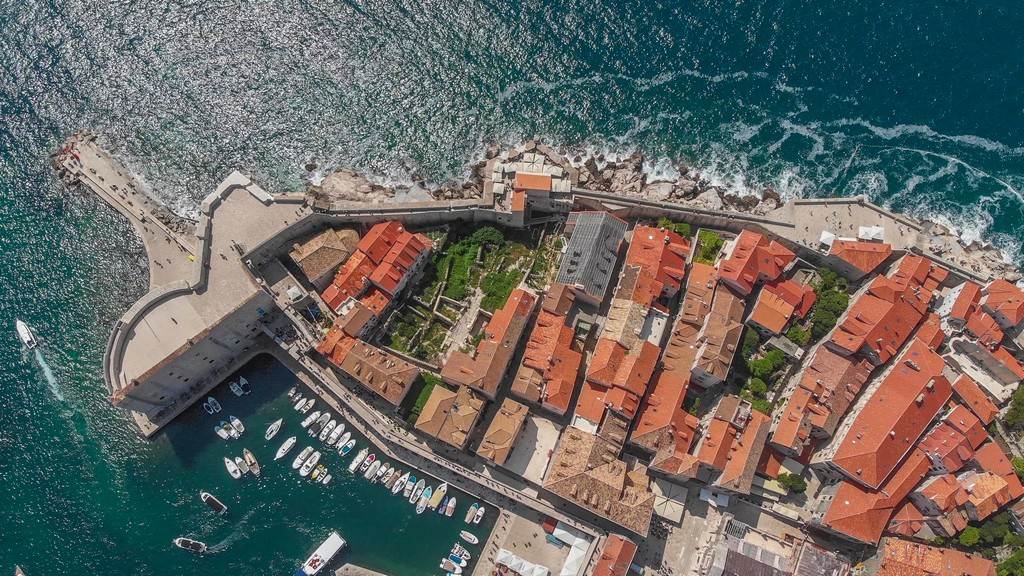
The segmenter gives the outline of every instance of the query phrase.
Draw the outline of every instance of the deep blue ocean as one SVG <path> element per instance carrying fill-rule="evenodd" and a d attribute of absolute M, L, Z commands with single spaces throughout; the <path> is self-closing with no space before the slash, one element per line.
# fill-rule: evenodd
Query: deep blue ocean
<path fill-rule="evenodd" d="M 191 437 L 209 427 L 184 420 L 174 433 L 146 443 L 105 399 L 99 360 L 110 326 L 147 287 L 143 249 L 125 222 L 93 198 L 64 190 L 53 176 L 47 157 L 71 131 L 93 130 L 170 205 L 188 214 L 233 169 L 245 170 L 268 189 L 301 189 L 305 179 L 337 166 L 353 167 L 383 182 L 408 182 L 413 171 L 435 184 L 463 178 L 489 142 L 515 144 L 536 135 L 567 149 L 646 155 L 652 177 L 671 176 L 681 161 L 728 189 L 756 193 L 770 186 L 786 197 L 864 194 L 881 205 L 956 227 L 966 239 L 993 242 L 1012 261 L 1024 262 L 1024 5 L 1009 1 L 776 1 L 668 2 L 318 1 L 0 0 L 0 367 L 0 494 L 6 517 L 0 530 L 0 572 L 22 563 L 32 575 L 277 573 L 292 567 L 311 550 L 326 526 L 377 531 L 355 539 L 352 559 L 397 574 L 429 573 L 434 552 L 393 553 L 410 534 L 439 532 L 390 508 L 388 526 L 401 525 L 401 534 L 325 516 L 310 486 L 233 486 L 215 466 L 224 447 Z M 212 523 L 195 498 L 201 483 L 214 484 L 251 514 L 233 524 Z M 39 332 L 54 381 L 21 349 L 12 331 L 15 316 L 28 320 Z M 183 532 L 226 543 L 222 551 L 200 562 L 167 544 Z M 251 407 L 253 418 L 271 418 L 275 395 L 264 408 Z M 285 386 L 272 365 L 250 368 Z"/>

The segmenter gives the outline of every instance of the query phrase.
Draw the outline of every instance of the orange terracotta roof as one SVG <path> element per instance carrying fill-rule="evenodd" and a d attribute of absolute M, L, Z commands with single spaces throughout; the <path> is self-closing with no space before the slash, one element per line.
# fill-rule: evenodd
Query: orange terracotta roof
<path fill-rule="evenodd" d="M 729 457 L 719 478 L 715 481 L 715 485 L 726 488 L 744 494 L 749 494 L 757 464 L 765 447 L 765 442 L 771 423 L 771 417 L 753 409 L 743 430 L 735 439 L 730 449 Z"/>
<path fill-rule="evenodd" d="M 944 474 L 928 480 L 919 491 L 921 495 L 929 500 L 940 510 L 944 513 L 949 512 L 968 501 L 968 495 L 956 478 L 953 474 Z"/>
<path fill-rule="evenodd" d="M 954 392 L 965 405 L 986 425 L 990 424 L 999 413 L 999 409 L 989 398 L 976 382 L 966 375 L 961 375 L 952 385 Z"/>
<path fill-rule="evenodd" d="M 756 302 L 753 310 L 748 320 L 755 323 L 774 334 L 781 334 L 796 311 L 795 307 L 775 293 L 768 290 L 762 290 Z"/>
<path fill-rule="evenodd" d="M 976 449 L 986 442 L 989 438 L 988 432 L 979 418 L 965 406 L 959 404 L 955 404 L 950 412 L 943 417 L 943 424 L 953 428 L 965 436 L 969 442 L 972 449 Z"/>
<path fill-rule="evenodd" d="M 922 434 L 952 395 L 951 385 L 942 373 L 945 364 L 942 358 L 915 339 L 900 358 L 898 363 L 871 396 L 846 433 L 832 461 L 851 478 L 875 488 L 880 486 L 917 442 Z"/>
<path fill-rule="evenodd" d="M 926 453 L 933 461 L 940 462 L 948 472 L 957 472 L 968 462 L 973 458 L 975 448 L 970 439 L 954 425 L 944 422 L 931 430 L 919 444 L 920 449 Z M 975 422 L 979 422 L 975 416 Z"/>
<path fill-rule="evenodd" d="M 689 240 L 672 231 L 646 226 L 637 226 L 633 231 L 631 244 L 627 253 L 625 263 L 627 265 L 639 266 L 647 271 L 672 294 L 679 290 L 685 275 L 686 261 L 690 254 Z"/>
<path fill-rule="evenodd" d="M 401 223 L 394 221 L 387 221 L 374 226 L 359 240 L 358 249 L 369 257 L 369 258 L 375 265 L 381 263 L 401 236 L 405 231 L 404 227 Z"/>
<path fill-rule="evenodd" d="M 341 362 L 334 363 L 353 379 L 374 392 L 395 406 L 399 406 L 411 387 L 420 374 L 419 368 L 392 354 L 363 341 L 356 341 Z"/>
<path fill-rule="evenodd" d="M 1010 492 L 1007 482 L 1002 476 L 986 471 L 981 473 L 972 470 L 958 479 L 967 492 L 968 514 L 971 519 L 976 522 L 982 521 L 994 514 L 1001 508 L 1010 502 Z"/>
<path fill-rule="evenodd" d="M 637 550 L 637 545 L 621 536 L 614 534 L 609 534 L 601 554 L 592 572 L 592 576 L 627 576 L 633 558 Z"/>
<path fill-rule="evenodd" d="M 339 365 L 343 362 L 349 351 L 358 341 L 358 339 L 350 337 L 343 332 L 336 324 L 327 333 L 324 338 L 317 346 L 317 351 L 325 356 L 335 365 Z"/>
<path fill-rule="evenodd" d="M 874 352 L 880 364 L 886 362 L 897 352 L 924 317 L 929 299 L 924 292 L 915 291 L 916 285 L 910 286 L 895 279 L 877 276 L 866 291 L 856 300 L 829 341 L 830 345 L 850 353 L 858 353 L 865 347 Z"/>
<path fill-rule="evenodd" d="M 696 456 L 703 463 L 719 471 L 723 469 L 728 462 L 729 456 L 737 431 L 729 421 L 713 418 L 709 423 L 702 442 Z"/>
<path fill-rule="evenodd" d="M 1010 324 L 1017 325 L 1024 319 L 1024 292 L 1015 285 L 1003 279 L 997 279 L 990 283 L 984 290 L 984 296 L 981 301 L 982 305 L 994 313 L 1000 313 L 1006 317 Z"/>
<path fill-rule="evenodd" d="M 929 313 L 925 320 L 916 333 L 915 337 L 921 341 L 932 350 L 938 350 L 944 342 L 946 335 L 941 326 L 939 317 L 934 313 Z"/>
<path fill-rule="evenodd" d="M 728 281 L 744 295 L 749 294 L 758 280 L 773 280 L 779 277 L 795 258 L 795 254 L 774 240 L 769 241 L 760 234 L 744 229 L 735 241 L 735 245 L 729 257 L 721 262 L 719 268 L 719 278 Z"/>
<path fill-rule="evenodd" d="M 542 303 L 543 309 L 553 314 L 563 316 L 567 315 L 574 305 L 576 296 L 574 287 L 565 284 L 557 283 L 552 283 L 545 296 Z"/>
<path fill-rule="evenodd" d="M 1020 379 L 1024 380 L 1024 369 L 1016 358 L 1008 351 L 1003 346 L 991 351 L 993 357 L 1009 369 Z"/>
<path fill-rule="evenodd" d="M 993 442 L 989 442 L 978 449 L 975 454 L 974 460 L 982 469 L 1000 475 L 1007 483 L 1011 499 L 1016 499 L 1024 494 L 1024 489 L 1013 468 L 1011 461 L 999 446 Z"/>
<path fill-rule="evenodd" d="M 979 344 L 987 348 L 991 348 L 999 344 L 1003 340 L 1004 334 L 995 319 L 979 307 L 975 307 L 968 316 L 964 328 L 979 340 Z"/>
<path fill-rule="evenodd" d="M 965 321 L 975 306 L 979 303 L 981 295 L 981 287 L 972 282 L 966 281 L 963 285 L 954 302 L 949 315 L 950 318 Z"/>
<path fill-rule="evenodd" d="M 920 543 L 891 538 L 886 540 L 883 548 L 879 553 L 882 559 L 882 564 L 875 576 L 996 576 L 996 568 L 994 563 L 980 555 L 967 553 L 950 548 L 939 548 Z"/>
<path fill-rule="evenodd" d="M 375 270 L 370 276 L 370 280 L 390 294 L 394 295 L 403 279 L 411 268 L 424 252 L 430 248 L 431 244 L 428 238 L 420 234 L 413 234 L 403 231 L 397 237 L 389 250 L 384 256 Z M 380 240 L 373 248 L 381 244 Z"/>
<path fill-rule="evenodd" d="M 391 297 L 385 292 L 375 286 L 371 286 L 359 299 L 358 301 L 367 308 L 372 311 L 374 315 L 379 315 L 387 306 L 391 302 Z"/>
<path fill-rule="evenodd" d="M 680 311 L 681 321 L 700 326 L 704 324 L 704 320 L 710 311 L 714 290 L 716 284 L 715 280 L 716 272 L 714 267 L 703 263 L 695 262 L 691 268 L 687 285 L 686 294 L 682 303 Z"/>
<path fill-rule="evenodd" d="M 540 379 L 536 396 L 514 386 L 513 390 L 532 400 L 549 405 L 562 414 L 566 411 L 582 361 L 582 353 L 573 348 L 575 333 L 573 329 L 565 323 L 567 318 L 542 310 L 539 314 L 528 339 L 522 361 L 521 374 L 526 369 L 535 371 Z M 521 375 L 517 373 L 517 382 Z"/>
<path fill-rule="evenodd" d="M 918 509 L 908 501 L 899 506 L 890 520 L 886 532 L 902 535 L 908 537 L 914 537 L 925 525 L 924 517 Z"/>
<path fill-rule="evenodd" d="M 528 190 L 545 191 L 551 192 L 552 187 L 552 176 L 549 174 L 545 174 L 522 172 L 516 172 L 513 184 L 513 188 L 518 191 Z"/>
<path fill-rule="evenodd" d="M 524 212 L 526 208 L 526 202 L 527 196 L 525 192 L 521 190 L 516 190 L 512 192 L 511 201 L 511 208 L 512 212 Z"/>
<path fill-rule="evenodd" d="M 836 256 L 847 262 L 865 274 L 871 273 L 893 253 L 890 244 L 849 240 L 835 239 L 831 245 L 829 254 Z"/>
<path fill-rule="evenodd" d="M 357 251 L 350 256 L 340 268 L 331 285 L 323 292 L 322 296 L 326 304 L 335 310 L 346 300 L 350 297 L 356 298 L 364 291 L 369 284 L 369 277 L 377 267 L 363 252 Z"/>
<path fill-rule="evenodd" d="M 686 412 L 683 407 L 689 382 L 688 375 L 671 371 L 659 370 L 655 374 L 649 394 L 644 399 L 629 441 L 655 452 L 650 467 L 672 473 L 678 473 L 679 459 L 687 454 L 694 440 L 698 423 L 696 417 Z"/>
<path fill-rule="evenodd" d="M 741 336 L 743 327 L 742 321 L 745 310 L 745 301 L 726 285 L 719 284 L 715 288 L 711 312 L 701 334 L 702 341 L 694 367 L 714 376 L 723 382 L 727 375 Z"/>
<path fill-rule="evenodd" d="M 636 350 L 631 351 L 616 341 L 601 337 L 594 351 L 593 356 L 587 375 L 587 380 L 608 390 L 605 400 L 614 408 L 630 418 L 634 416 L 650 382 L 660 354 L 660 348 L 644 339 Z"/>
<path fill-rule="evenodd" d="M 583 386 L 575 408 L 575 415 L 593 422 L 600 422 L 605 411 L 605 397 L 607 388 L 594 384 L 589 381 L 584 381 Z"/>
<path fill-rule="evenodd" d="M 778 279 L 765 284 L 763 290 L 774 294 L 794 308 L 794 313 L 801 318 L 805 317 L 815 302 L 817 297 L 812 286 L 808 284 L 803 284 L 790 279 Z"/>

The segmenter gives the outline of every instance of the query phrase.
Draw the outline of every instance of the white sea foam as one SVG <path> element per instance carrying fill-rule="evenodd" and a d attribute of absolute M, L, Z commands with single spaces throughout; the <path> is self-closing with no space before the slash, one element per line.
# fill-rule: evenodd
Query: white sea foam
<path fill-rule="evenodd" d="M 860 118 L 854 119 L 842 119 L 826 123 L 827 126 L 845 127 L 850 126 L 859 126 L 868 130 L 873 134 L 885 140 L 890 140 L 906 136 L 918 136 L 954 142 L 982 149 L 988 151 L 1019 155 L 1024 154 L 1024 148 L 1008 146 L 1000 142 L 974 135 L 951 135 L 943 134 L 926 125 L 910 124 L 900 124 L 890 127 L 882 127 Z"/>

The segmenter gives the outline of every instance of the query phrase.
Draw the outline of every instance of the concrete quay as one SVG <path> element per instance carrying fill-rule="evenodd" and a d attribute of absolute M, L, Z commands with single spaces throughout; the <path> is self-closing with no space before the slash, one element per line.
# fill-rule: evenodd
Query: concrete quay
<path fill-rule="evenodd" d="M 355 565 L 346 563 L 334 572 L 335 576 L 387 576 L 386 574 Z"/>

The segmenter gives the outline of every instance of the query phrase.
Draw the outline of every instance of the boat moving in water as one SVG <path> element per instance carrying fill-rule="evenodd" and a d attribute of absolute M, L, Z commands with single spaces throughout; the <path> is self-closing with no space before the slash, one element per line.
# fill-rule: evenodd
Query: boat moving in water
<path fill-rule="evenodd" d="M 265 433 L 265 439 L 269 441 L 278 433 L 281 428 L 283 424 L 283 417 L 274 422 L 270 425 Z"/>
<path fill-rule="evenodd" d="M 259 477 L 261 472 L 259 463 L 251 451 L 246 448 L 243 450 L 243 454 L 245 461 L 249 468 L 255 476 Z"/>
<path fill-rule="evenodd" d="M 297 441 L 297 437 L 293 436 L 287 439 L 282 445 L 277 452 L 274 459 L 275 461 L 280 459 L 283 457 L 293 448 Z"/>
<path fill-rule="evenodd" d="M 305 447 L 293 461 L 292 468 L 295 469 L 300 469 L 309 456 L 311 455 L 314 449 L 310 446 Z"/>
<path fill-rule="evenodd" d="M 227 457 L 224 457 L 224 463 L 227 470 L 231 476 L 235 479 L 240 479 L 242 475 L 240 470 L 234 461 Z"/>
<path fill-rule="evenodd" d="M 202 490 L 201 495 L 201 500 L 217 513 L 219 515 L 223 515 L 227 513 L 228 509 L 221 501 L 208 492 Z"/>
<path fill-rule="evenodd" d="M 180 537 L 173 540 L 174 545 L 178 547 L 194 553 L 201 554 L 205 553 L 207 550 L 207 545 L 199 541 L 184 537 Z"/>
<path fill-rule="evenodd" d="M 295 576 L 313 576 L 320 572 L 337 554 L 346 544 L 345 540 L 334 530 L 328 537 L 313 553 L 296 573 Z"/>
<path fill-rule="evenodd" d="M 26 323 L 19 319 L 16 319 L 16 331 L 19 338 L 28 349 L 32 349 L 36 347 L 38 343 L 30 327 Z"/>

